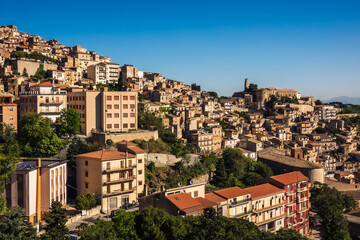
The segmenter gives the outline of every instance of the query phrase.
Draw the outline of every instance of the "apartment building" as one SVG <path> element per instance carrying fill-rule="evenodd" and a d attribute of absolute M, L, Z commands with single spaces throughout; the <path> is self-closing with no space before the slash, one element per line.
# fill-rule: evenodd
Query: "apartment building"
<path fill-rule="evenodd" d="M 66 91 L 61 91 L 60 89 L 50 82 L 45 82 L 30 86 L 30 91 L 20 92 L 20 102 L 19 107 L 20 116 L 27 113 L 39 113 L 45 117 L 50 118 L 54 123 L 59 116 L 60 118 L 61 110 L 66 108 L 67 104 L 67 95 Z"/>
<path fill-rule="evenodd" d="M 124 152 L 113 150 L 101 150 L 98 151 L 82 154 L 76 156 L 77 186 L 79 194 L 80 193 L 86 194 L 90 192 L 93 193 L 95 198 L 101 201 L 101 208 L 103 212 L 115 210 L 128 203 L 136 202 L 139 196 L 143 195 L 145 181 L 144 160 L 144 151 L 133 151 L 133 154 L 129 151 Z"/>
<path fill-rule="evenodd" d="M 125 65 L 121 67 L 121 71 L 125 79 L 130 78 L 137 78 L 139 77 L 138 73 L 138 69 L 136 68 L 132 65 L 125 64 Z"/>
<path fill-rule="evenodd" d="M 285 191 L 285 212 L 284 227 L 292 229 L 302 234 L 308 235 L 309 231 L 309 210 L 310 206 L 309 197 L 309 179 L 300 172 L 292 172 L 274 176 L 262 180 L 258 182 L 265 183 L 269 183 Z"/>
<path fill-rule="evenodd" d="M 198 130 L 200 131 L 193 131 L 188 134 L 190 134 L 188 138 L 191 143 L 195 145 L 199 152 L 203 153 L 207 153 L 212 151 L 213 149 L 213 135 L 212 133 L 208 133 L 204 131 Z"/>
<path fill-rule="evenodd" d="M 10 184 L 6 185 L 5 192 L 6 201 L 8 207 L 13 207 L 18 206 L 25 209 L 25 215 L 30 223 L 36 223 L 42 220 L 47 212 L 49 212 L 52 201 L 60 201 L 64 207 L 67 203 L 67 161 L 49 160 L 44 160 L 38 159 L 36 160 L 24 160 L 16 165 L 16 172 L 12 174 Z"/>
<path fill-rule="evenodd" d="M 88 78 L 93 80 L 95 85 L 101 83 L 101 84 L 105 84 L 111 82 L 111 83 L 119 80 L 120 72 L 120 68 L 119 64 L 115 63 L 107 62 L 102 62 L 97 64 L 87 67 L 87 76 Z"/>
<path fill-rule="evenodd" d="M 51 70 L 47 70 L 47 73 L 49 77 L 55 80 L 59 84 L 65 84 L 65 71 L 55 69 L 55 70 L 53 69 Z"/>
<path fill-rule="evenodd" d="M 101 92 L 83 89 L 72 88 L 68 93 L 68 108 L 74 109 L 81 114 L 81 119 L 82 127 L 81 132 L 87 136 L 91 135 L 92 131 L 111 132 L 126 132 L 132 130 L 137 130 L 138 125 L 137 118 L 137 106 L 138 101 L 136 92 L 107 91 L 104 87 Z"/>
<path fill-rule="evenodd" d="M 285 190 L 279 188 L 267 183 L 255 186 L 246 188 L 247 191 L 250 192 L 252 200 L 252 214 L 250 218 L 250 221 L 257 225 L 261 230 L 274 232 L 284 227 L 285 211 L 286 198 L 285 197 Z"/>
<path fill-rule="evenodd" d="M 331 120 L 336 119 L 336 115 L 337 111 L 334 107 L 335 106 L 329 105 L 317 105 L 315 106 L 314 107 L 315 112 L 318 116 L 320 121 L 321 120 L 326 120 L 330 121 Z"/>
<path fill-rule="evenodd" d="M 0 95 L 0 123 L 3 123 L 8 125 L 12 127 L 16 130 L 17 130 L 17 104 L 13 102 L 14 97 L 13 95 L 8 93 L 4 93 L 3 95 Z"/>
<path fill-rule="evenodd" d="M 238 187 L 230 187 L 232 188 L 227 188 L 214 191 L 205 195 L 205 198 L 218 204 L 217 209 L 217 215 L 224 216 L 232 218 L 240 218 L 249 219 L 251 212 L 252 208 L 251 203 L 251 196 L 250 192 L 246 189 L 242 189 Z"/>

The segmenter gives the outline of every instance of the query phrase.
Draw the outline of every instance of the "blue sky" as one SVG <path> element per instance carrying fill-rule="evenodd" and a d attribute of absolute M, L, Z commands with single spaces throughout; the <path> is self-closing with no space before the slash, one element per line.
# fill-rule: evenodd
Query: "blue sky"
<path fill-rule="evenodd" d="M 121 64 L 133 64 L 141 70 L 163 73 L 164 76 L 190 84 L 195 83 L 200 84 L 203 89 L 216 91 L 221 95 L 229 95 L 243 89 L 243 81 L 247 76 L 251 82 L 256 83 L 261 87 L 291 88 L 300 91 L 302 95 L 311 95 L 321 99 L 326 99 L 338 96 L 360 97 L 360 0 L 348 1 L 219 1 L 174 0 L 162 1 L 64 1 L 37 1 L 32 3 L 17 1 L 16 6 L 11 2 L 2 3 L 1 25 L 15 24 L 20 31 L 37 34 L 46 39 L 57 39 L 65 45 L 80 45 L 90 50 L 96 50 L 100 55 L 110 56 L 114 62 Z"/>

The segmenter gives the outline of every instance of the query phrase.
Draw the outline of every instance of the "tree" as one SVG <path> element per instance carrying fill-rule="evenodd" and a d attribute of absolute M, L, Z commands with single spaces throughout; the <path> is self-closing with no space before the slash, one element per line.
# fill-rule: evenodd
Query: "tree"
<path fill-rule="evenodd" d="M 217 93 L 213 91 L 209 91 L 208 93 L 211 97 L 216 98 L 218 98 L 218 94 Z"/>
<path fill-rule="evenodd" d="M 316 100 L 315 103 L 315 105 L 322 105 L 323 104 L 321 100 Z"/>
<path fill-rule="evenodd" d="M 20 144 L 23 150 L 23 155 L 30 156 L 35 154 L 39 154 L 43 156 L 50 156 L 58 153 L 65 145 L 66 141 L 59 138 L 53 131 L 51 127 L 51 119 L 47 118 L 40 115 L 42 114 L 30 113 L 22 116 L 19 122 L 19 129 L 18 133 Z"/>
<path fill-rule="evenodd" d="M 36 229 L 28 222 L 25 219 L 25 210 L 19 207 L 15 207 L 7 210 L 0 220 L 0 239 L 8 239 L 17 240 L 28 239 L 32 240 L 33 239 L 37 239 L 36 233 Z"/>
<path fill-rule="evenodd" d="M 346 219 L 343 215 L 344 212 L 351 210 L 357 207 L 355 200 L 351 197 L 342 195 L 341 193 L 334 188 L 331 188 L 324 184 L 316 182 L 311 190 L 311 195 L 310 199 L 312 206 L 318 210 L 318 213 L 322 220 L 322 225 L 325 230 L 325 235 L 326 239 L 334 240 L 337 239 L 351 239 L 348 230 L 348 223 Z"/>
<path fill-rule="evenodd" d="M 254 92 L 258 89 L 258 85 L 256 84 L 250 83 L 249 87 L 247 91 L 250 92 Z"/>
<path fill-rule="evenodd" d="M 64 208 L 62 208 L 61 203 L 57 201 L 53 201 L 51 205 L 50 211 L 45 217 L 46 227 L 44 228 L 46 233 L 42 235 L 42 239 L 55 239 L 53 240 L 70 239 L 67 235 L 69 230 L 66 226 L 67 221 L 66 212 Z"/>
<path fill-rule="evenodd" d="M 114 145 L 114 143 L 112 139 L 107 139 L 106 142 L 107 145 L 110 146 Z"/>
<path fill-rule="evenodd" d="M 23 70 L 22 76 L 27 77 L 28 77 L 27 69 L 25 67 Z"/>
<path fill-rule="evenodd" d="M 114 228 L 114 224 L 115 223 L 106 221 L 100 220 L 98 219 L 95 223 L 90 225 L 86 224 L 87 225 L 82 225 L 80 229 L 80 235 L 79 233 L 80 239 L 93 240 L 102 240 L 100 239 L 114 240 L 118 239 Z M 122 239 L 127 239 L 125 238 L 119 238 Z"/>
<path fill-rule="evenodd" d="M 216 165 L 215 175 L 213 179 L 214 185 L 218 186 L 219 187 L 226 187 L 227 185 L 228 177 L 225 168 L 224 160 L 220 158 Z"/>
<path fill-rule="evenodd" d="M 44 80 L 46 77 L 46 71 L 44 69 L 44 65 L 45 64 L 41 63 L 35 73 L 33 77 L 34 77 L 40 80 Z"/>
<path fill-rule="evenodd" d="M 15 171 L 16 165 L 19 159 L 20 152 L 20 148 L 16 138 L 16 134 L 13 128 L 6 124 L 2 123 L 0 125 L 0 214 L 5 210 L 5 199 L 1 197 L 6 185 L 9 183 L 11 174 Z"/>
<path fill-rule="evenodd" d="M 67 135 L 72 136 L 80 133 L 81 125 L 80 121 L 81 117 L 80 113 L 76 112 L 74 109 L 70 108 L 68 109 L 62 109 L 61 112 L 60 117 L 56 122 L 56 131 L 59 136 L 63 136 Z"/>
<path fill-rule="evenodd" d="M 75 199 L 75 208 L 78 210 L 86 210 L 90 209 L 90 204 L 87 198 L 88 197 L 85 197 L 81 192 Z"/>
<path fill-rule="evenodd" d="M 71 143 L 68 148 L 67 154 L 67 158 L 69 161 L 68 167 L 75 168 L 76 164 L 75 160 L 75 156 L 79 154 L 91 152 L 101 150 L 102 148 L 100 144 L 96 143 L 87 143 L 80 139 L 73 139 Z"/>
<path fill-rule="evenodd" d="M 97 202 L 92 193 L 89 192 L 86 196 L 87 199 L 89 203 L 90 208 L 92 208 L 96 206 L 97 204 Z"/>
<path fill-rule="evenodd" d="M 139 239 L 137 235 L 135 227 L 136 226 L 135 217 L 139 214 L 136 212 L 127 212 L 123 209 L 119 209 L 118 211 L 117 209 L 116 215 L 111 219 L 114 223 L 114 228 L 116 232 L 118 239 Z"/>

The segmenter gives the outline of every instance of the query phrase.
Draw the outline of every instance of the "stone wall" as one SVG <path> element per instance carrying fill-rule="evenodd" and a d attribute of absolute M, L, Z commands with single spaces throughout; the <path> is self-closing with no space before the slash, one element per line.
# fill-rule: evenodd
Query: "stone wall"
<path fill-rule="evenodd" d="M 143 130 L 139 130 L 137 131 L 132 131 L 124 133 L 93 133 L 92 138 L 92 140 L 101 143 L 99 144 L 105 145 L 107 139 L 110 139 L 115 143 L 123 141 L 132 141 L 136 139 L 139 139 L 147 141 L 153 138 L 153 139 L 157 140 L 158 138 L 158 132 L 157 130 L 153 131 Z"/>
<path fill-rule="evenodd" d="M 35 74 L 37 70 L 41 63 L 33 61 L 17 60 L 17 68 L 19 73 L 21 74 L 23 73 L 23 69 L 26 68 L 28 75 L 30 76 Z M 43 63 L 44 67 L 45 72 L 46 71 L 50 69 L 57 69 L 57 65 L 55 64 Z"/>

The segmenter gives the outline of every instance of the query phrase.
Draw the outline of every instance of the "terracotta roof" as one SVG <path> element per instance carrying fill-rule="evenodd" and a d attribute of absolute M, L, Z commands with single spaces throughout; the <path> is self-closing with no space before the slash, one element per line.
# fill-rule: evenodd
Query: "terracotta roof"
<path fill-rule="evenodd" d="M 269 183 L 264 183 L 266 184 L 263 184 L 251 187 L 246 188 L 246 190 L 250 192 L 251 194 L 252 199 L 256 199 L 261 198 L 267 196 L 273 195 L 278 193 L 285 192 L 285 190 L 278 188 Z"/>
<path fill-rule="evenodd" d="M 185 193 L 178 193 L 180 194 L 175 194 L 166 196 L 173 204 L 181 210 L 183 210 L 191 208 L 197 209 L 200 207 L 201 210 L 202 206 L 200 202 L 190 196 L 189 194 Z"/>
<path fill-rule="evenodd" d="M 46 81 L 48 82 L 44 82 L 39 84 L 32 85 L 31 87 L 53 87 L 53 85 L 50 81 Z"/>
<path fill-rule="evenodd" d="M 203 208 L 212 208 L 212 207 L 217 205 L 217 203 L 208 199 L 200 197 L 194 199 L 197 200 L 201 204 Z"/>
<path fill-rule="evenodd" d="M 212 192 L 205 194 L 205 198 L 213 202 L 219 203 L 222 202 L 226 201 L 226 199 Z"/>
<path fill-rule="evenodd" d="M 77 155 L 74 157 L 81 158 L 89 158 L 101 160 L 116 159 L 120 159 L 125 158 L 125 154 L 126 155 L 124 152 L 120 152 L 115 150 L 110 150 L 106 149 L 108 150 L 103 150 L 87 153 Z M 136 157 L 132 154 L 128 154 L 128 157 Z"/>
<path fill-rule="evenodd" d="M 227 188 L 219 190 L 214 191 L 214 193 L 224 198 L 228 199 L 244 195 L 249 194 L 249 191 L 245 190 L 247 189 L 242 189 L 239 187 L 229 187 L 231 188 Z"/>
<path fill-rule="evenodd" d="M 279 175 L 273 176 L 271 178 L 285 185 L 286 185 L 298 182 L 299 181 L 308 180 L 308 178 L 302 174 L 303 173 L 296 171 L 298 172 L 292 172 Z"/>

